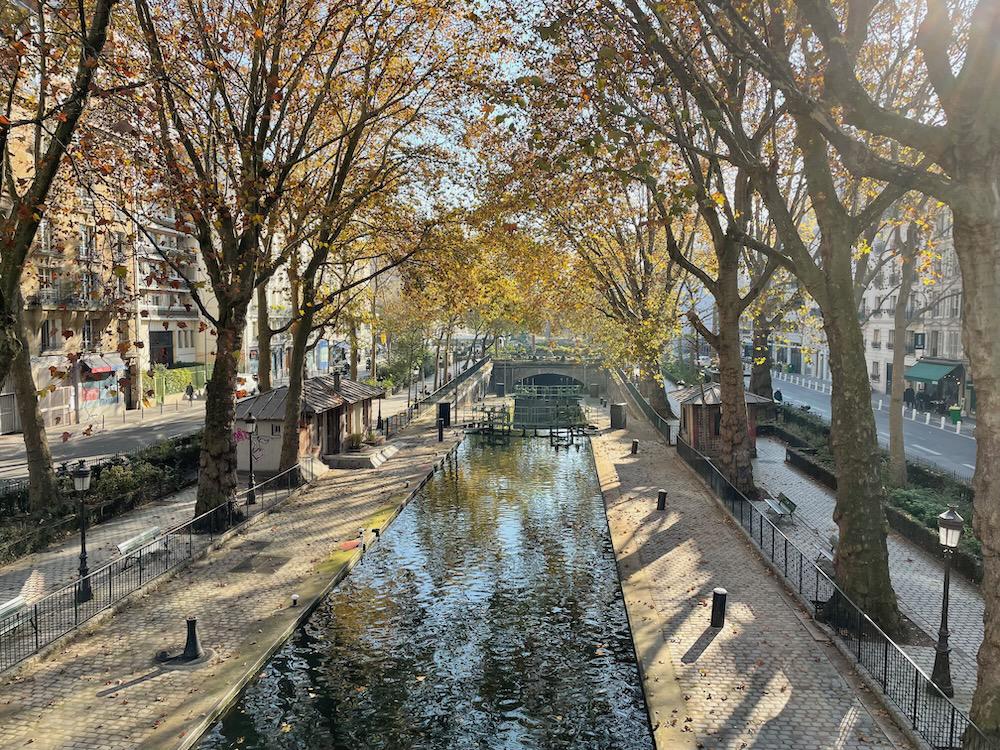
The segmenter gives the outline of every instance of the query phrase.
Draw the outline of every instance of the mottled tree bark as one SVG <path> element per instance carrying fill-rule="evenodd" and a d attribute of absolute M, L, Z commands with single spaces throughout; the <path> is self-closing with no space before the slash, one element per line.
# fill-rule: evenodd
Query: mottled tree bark
<path fill-rule="evenodd" d="M 37 388 L 31 368 L 30 357 L 24 322 L 23 314 L 18 316 L 16 326 L 20 349 L 13 361 L 11 375 L 15 390 L 18 412 L 25 446 L 29 483 L 29 507 L 33 515 L 50 514 L 58 510 L 62 500 L 53 468 L 53 462 L 47 439 L 44 421 L 40 410 Z"/>
<path fill-rule="evenodd" d="M 720 289 L 731 287 L 732 298 L 725 292 L 717 298 L 719 314 L 719 329 L 715 343 L 719 359 L 719 374 L 721 409 L 720 436 L 722 447 L 719 458 L 720 469 L 742 493 L 751 493 L 755 491 L 752 465 L 753 445 L 750 439 L 745 396 L 741 343 L 739 333 L 740 307 L 735 267 L 730 275 L 728 271 L 720 273 Z"/>
<path fill-rule="evenodd" d="M 358 345 L 357 322 L 352 319 L 350 325 L 349 341 L 350 345 L 350 377 L 353 381 L 358 379 L 358 366 L 359 356 Z"/>
<path fill-rule="evenodd" d="M 234 499 L 237 491 L 237 467 L 236 444 L 233 432 L 235 419 L 235 394 L 238 365 L 245 325 L 248 298 L 240 301 L 220 300 L 220 316 L 217 334 L 215 365 L 206 389 L 206 413 L 201 445 L 200 467 L 195 514 L 199 515 Z M 222 519 L 217 519 L 215 526 L 219 525 Z"/>
<path fill-rule="evenodd" d="M 769 323 L 761 316 L 759 320 L 755 321 L 752 340 L 753 354 L 749 387 L 750 392 L 771 399 L 773 395 L 773 387 L 771 371 L 772 364 L 770 340 L 772 335 L 772 330 Z"/>
<path fill-rule="evenodd" d="M 970 360 L 977 394 L 976 468 L 974 476 L 974 529 L 982 545 L 983 577 L 980 588 L 985 602 L 984 638 L 977 656 L 977 686 L 972 705 L 971 719 L 994 740 L 1000 739 L 1000 504 L 997 500 L 1000 486 L 1000 341 L 997 337 L 997 322 L 1000 318 L 1000 178 L 991 177 L 984 164 L 979 176 L 982 184 L 977 193 L 982 199 L 962 210 L 956 206 L 954 213 L 954 241 L 962 269 L 964 300 L 963 315 L 964 349 Z"/>
<path fill-rule="evenodd" d="M 281 449 L 279 463 L 279 469 L 283 471 L 296 465 L 299 461 L 300 443 L 299 423 L 302 409 L 302 395 L 304 379 L 304 367 L 309 335 L 314 323 L 315 312 L 310 305 L 292 325 L 292 342 L 289 366 L 289 379 L 283 419 Z"/>
<path fill-rule="evenodd" d="M 828 342 L 833 389 L 831 399 L 831 446 L 838 477 L 837 499 L 833 517 L 839 528 L 839 537 L 834 563 L 838 583 L 850 597 L 890 634 L 898 632 L 899 618 L 896 597 L 890 581 L 886 540 L 887 524 L 883 509 L 884 493 L 880 473 L 880 458 L 861 326 L 857 316 L 852 279 L 848 278 L 839 286 L 831 279 L 826 304 L 821 308 Z"/>
<path fill-rule="evenodd" d="M 257 287 L 258 355 L 258 390 L 262 393 L 272 390 L 271 376 L 272 372 L 272 334 L 269 325 L 269 312 L 267 298 L 266 283 Z"/>
<path fill-rule="evenodd" d="M 915 274 L 913 258 L 906 258 L 902 264 L 901 273 L 901 281 L 894 310 L 892 373 L 889 413 L 889 429 L 890 481 L 894 487 L 904 487 L 907 482 L 907 468 L 906 464 L 903 416 L 905 381 L 904 377 L 906 346 L 906 334 L 908 325 L 907 310 Z"/>

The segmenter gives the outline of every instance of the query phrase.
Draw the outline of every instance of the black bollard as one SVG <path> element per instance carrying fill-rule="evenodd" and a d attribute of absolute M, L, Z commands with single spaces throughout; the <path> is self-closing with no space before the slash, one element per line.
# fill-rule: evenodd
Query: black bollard
<path fill-rule="evenodd" d="M 711 627 L 716 628 L 723 628 L 725 621 L 727 594 L 727 590 L 721 587 L 713 589 L 713 600 L 711 618 Z"/>
<path fill-rule="evenodd" d="M 437 420 L 438 442 L 443 442 L 444 422 L 444 418 L 438 418 Z"/>
<path fill-rule="evenodd" d="M 664 490 L 658 490 L 657 509 L 659 511 L 666 511 L 666 506 L 667 492 Z"/>
<path fill-rule="evenodd" d="M 631 448 L 631 453 L 632 455 L 636 455 L 638 451 L 639 445 L 639 441 L 635 439 L 632 441 Z"/>
<path fill-rule="evenodd" d="M 187 629 L 187 636 L 184 650 L 179 660 L 182 661 L 193 661 L 205 655 L 200 643 L 197 631 L 197 618 L 190 617 L 186 619 Z"/>

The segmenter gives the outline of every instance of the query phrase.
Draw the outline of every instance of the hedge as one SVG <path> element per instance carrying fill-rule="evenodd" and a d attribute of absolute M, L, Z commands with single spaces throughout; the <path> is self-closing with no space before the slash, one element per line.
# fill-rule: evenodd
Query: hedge
<path fill-rule="evenodd" d="M 959 551 L 955 555 L 955 567 L 977 582 L 981 576 L 981 547 L 972 530 L 973 512 L 973 491 L 971 486 L 942 471 L 907 461 L 908 487 L 888 489 L 885 510 L 890 526 L 912 542 L 934 554 L 941 552 L 937 537 L 937 516 L 950 505 L 954 504 L 965 520 L 966 526 Z M 835 467 L 829 446 L 830 426 L 818 416 L 800 410 L 783 407 L 778 410 L 783 422 L 760 424 L 758 434 L 772 434 L 791 445 L 786 451 L 786 461 L 830 489 L 836 490 L 837 482 Z M 882 450 L 883 473 L 888 471 L 888 455 Z M 804 455 L 802 448 L 815 449 L 815 455 Z"/>

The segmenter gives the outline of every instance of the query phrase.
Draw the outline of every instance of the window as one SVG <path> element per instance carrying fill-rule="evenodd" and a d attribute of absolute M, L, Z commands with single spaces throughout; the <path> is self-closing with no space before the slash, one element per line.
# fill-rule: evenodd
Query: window
<path fill-rule="evenodd" d="M 84 302 L 89 301 L 94 299 L 98 293 L 100 284 L 96 273 L 88 271 L 84 271 L 81 276 L 81 295 Z"/>
<path fill-rule="evenodd" d="M 126 261 L 126 236 L 121 232 L 117 232 L 113 233 L 112 246 L 113 261 L 116 263 L 121 264 Z"/>
<path fill-rule="evenodd" d="M 877 361 L 872 361 L 871 365 L 870 374 L 870 379 L 876 382 L 880 381 L 880 363 Z"/>
<path fill-rule="evenodd" d="M 58 328 L 58 326 L 54 326 L 50 320 L 46 319 L 42 323 L 40 331 L 40 350 L 45 351 L 53 348 L 53 328 Z"/>
<path fill-rule="evenodd" d="M 950 317 L 956 318 L 961 316 L 961 292 L 950 298 Z"/>
<path fill-rule="evenodd" d="M 959 341 L 960 343 L 959 334 L 957 331 L 949 331 L 946 338 L 947 344 L 946 346 L 947 350 L 947 356 L 952 359 L 957 359 L 959 355 Z"/>
<path fill-rule="evenodd" d="M 90 259 L 94 257 L 95 253 L 95 246 L 96 232 L 95 227 L 88 225 L 79 225 L 79 235 L 78 256 L 82 259 Z"/>
<path fill-rule="evenodd" d="M 713 435 L 718 436 L 721 434 L 721 411 L 719 411 L 714 414 Z"/>
<path fill-rule="evenodd" d="M 38 248 L 39 252 L 49 254 L 53 252 L 53 247 L 52 228 L 48 219 L 43 219 L 39 224 L 36 236 L 38 243 Z"/>
<path fill-rule="evenodd" d="M 939 357 L 940 339 L 940 331 L 935 331 L 929 332 L 929 344 L 928 348 L 930 357 Z"/>
<path fill-rule="evenodd" d="M 894 344 L 895 330 L 893 329 L 888 329 L 886 348 L 890 350 L 894 349 Z"/>
<path fill-rule="evenodd" d="M 55 259 L 51 257 L 43 257 L 38 259 L 37 268 L 40 299 L 44 301 L 56 301 L 57 294 L 56 283 L 56 279 L 58 275 L 58 269 Z"/>
<path fill-rule="evenodd" d="M 281 433 L 281 424 L 271 424 L 271 432 L 272 436 L 279 436 Z"/>
<path fill-rule="evenodd" d="M 82 332 L 82 347 L 86 350 L 94 349 L 94 339 L 93 322 L 89 319 L 84 321 Z"/>

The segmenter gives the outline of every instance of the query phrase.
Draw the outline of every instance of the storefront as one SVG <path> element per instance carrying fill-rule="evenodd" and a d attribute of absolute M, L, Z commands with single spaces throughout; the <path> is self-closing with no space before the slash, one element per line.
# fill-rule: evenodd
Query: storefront
<path fill-rule="evenodd" d="M 955 361 L 923 358 L 905 370 L 904 378 L 914 390 L 914 405 L 919 409 L 941 414 L 947 413 L 949 407 L 956 404 L 962 405 L 965 398 L 965 368 L 963 363 Z"/>

